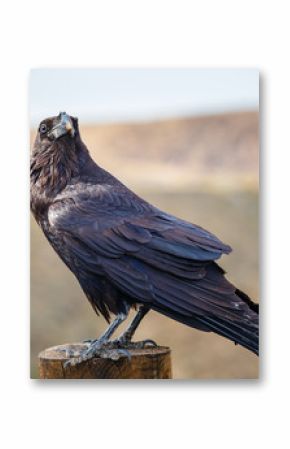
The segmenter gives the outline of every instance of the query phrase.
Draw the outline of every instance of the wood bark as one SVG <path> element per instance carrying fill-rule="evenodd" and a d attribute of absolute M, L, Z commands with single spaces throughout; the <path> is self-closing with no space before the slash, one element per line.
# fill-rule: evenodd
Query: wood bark
<path fill-rule="evenodd" d="M 66 350 L 79 350 L 86 346 L 81 343 L 74 343 L 56 346 L 46 349 L 39 354 L 39 375 L 41 379 L 168 379 L 172 378 L 171 369 L 171 364 L 170 349 L 166 347 L 155 347 L 143 349 L 136 349 L 130 350 L 131 355 L 131 359 L 123 356 L 117 360 L 95 357 L 91 359 L 74 366 L 69 366 L 65 367 L 64 364 L 69 359 Z"/>

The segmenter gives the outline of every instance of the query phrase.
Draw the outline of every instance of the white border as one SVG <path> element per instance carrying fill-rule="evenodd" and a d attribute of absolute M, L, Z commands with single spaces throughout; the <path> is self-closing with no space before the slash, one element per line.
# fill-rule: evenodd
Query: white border
<path fill-rule="evenodd" d="M 32 1 L 7 3 L 2 8 L 1 45 L 1 237 L 1 334 L 2 338 L 1 373 L 2 438 L 6 447 L 26 446 L 33 448 L 96 446 L 155 448 L 163 444 L 167 447 L 230 448 L 261 447 L 266 444 L 287 447 L 289 414 L 287 401 L 289 397 L 288 364 L 289 291 L 288 284 L 289 213 L 288 187 L 289 169 L 289 72 L 288 53 L 289 31 L 287 2 L 277 0 L 274 4 L 246 1 L 241 2 L 219 1 L 105 1 L 63 2 L 52 0 L 47 3 Z M 42 66 L 173 66 L 220 67 L 256 67 L 262 72 L 262 169 L 263 199 L 262 203 L 263 319 L 262 331 L 263 339 L 262 378 L 259 382 L 237 381 L 228 382 L 124 383 L 101 382 L 71 383 L 29 381 L 29 326 L 28 157 L 27 85 L 30 68 Z"/>

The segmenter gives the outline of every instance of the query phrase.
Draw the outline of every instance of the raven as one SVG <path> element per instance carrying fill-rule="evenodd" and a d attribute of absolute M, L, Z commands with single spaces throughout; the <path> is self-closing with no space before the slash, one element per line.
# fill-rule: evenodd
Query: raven
<path fill-rule="evenodd" d="M 81 138 L 77 119 L 63 112 L 57 116 L 45 119 L 40 124 L 31 156 L 31 210 L 47 239 L 59 256 L 76 277 L 96 313 L 101 313 L 109 324 L 111 313 L 116 316 L 103 335 L 96 340 L 90 341 L 79 357 L 77 363 L 99 354 L 114 345 L 120 349 L 135 347 L 131 340 L 136 329 L 143 317 L 151 309 L 191 327 L 204 331 L 212 331 L 258 354 L 259 344 L 258 306 L 244 293 L 231 284 L 225 277 L 225 271 L 215 262 L 224 254 L 230 253 L 231 248 L 209 232 L 202 228 L 160 210 L 139 197 L 109 173 L 94 162 Z M 117 340 L 110 340 L 114 331 L 127 317 L 131 307 L 138 308 L 135 318 L 124 333 Z"/>

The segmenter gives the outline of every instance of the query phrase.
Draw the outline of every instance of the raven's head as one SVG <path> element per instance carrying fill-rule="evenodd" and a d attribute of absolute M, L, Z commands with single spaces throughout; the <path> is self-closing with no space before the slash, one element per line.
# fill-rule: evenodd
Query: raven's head
<path fill-rule="evenodd" d="M 64 187 L 73 177 L 78 175 L 80 170 L 88 156 L 87 149 L 81 141 L 79 131 L 77 118 L 70 116 L 64 112 L 60 112 L 58 116 L 48 118 L 40 122 L 31 157 L 31 181 L 34 185 L 39 186 L 43 189 L 57 191 Z"/>
<path fill-rule="evenodd" d="M 39 126 L 38 131 L 37 139 L 38 143 L 44 143 L 46 147 L 47 145 L 51 145 L 58 139 L 62 137 L 68 137 L 72 139 L 78 134 L 78 122 L 77 118 L 72 117 L 64 112 L 60 112 L 58 116 L 48 118 L 42 121 Z"/>
<path fill-rule="evenodd" d="M 33 153 L 40 155 L 44 158 L 47 158 L 53 156 L 57 159 L 61 154 L 65 154 L 67 160 L 76 156 L 77 148 L 80 143 L 80 137 L 77 118 L 70 116 L 64 112 L 60 112 L 58 116 L 46 118 L 47 119 L 42 120 L 39 126 L 34 145 Z"/>

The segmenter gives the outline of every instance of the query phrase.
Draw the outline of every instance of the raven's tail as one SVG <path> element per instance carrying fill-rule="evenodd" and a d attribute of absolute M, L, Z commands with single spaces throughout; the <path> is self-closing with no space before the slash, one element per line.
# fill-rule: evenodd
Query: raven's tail
<path fill-rule="evenodd" d="M 204 331 L 210 332 L 211 331 L 231 340 L 236 344 L 238 344 L 258 355 L 259 353 L 259 325 L 258 304 L 256 304 L 244 293 L 239 290 L 236 290 L 236 294 L 245 302 L 249 305 L 250 312 L 248 317 L 241 317 L 241 319 L 233 320 L 223 319 L 212 314 L 204 315 L 185 316 L 162 306 L 159 304 L 154 304 L 153 309 L 188 326 Z"/>
<path fill-rule="evenodd" d="M 236 289 L 235 293 L 246 303 L 248 304 L 249 308 L 257 314 L 259 314 L 259 304 L 255 303 L 250 299 L 248 295 L 247 295 L 242 291 L 238 289 Z"/>
<path fill-rule="evenodd" d="M 231 340 L 236 344 L 239 344 L 244 347 L 256 354 L 259 355 L 259 331 L 258 322 L 254 324 L 250 324 L 242 322 L 233 322 L 222 320 L 221 318 L 213 317 L 205 316 L 207 317 L 198 317 L 198 321 L 208 327 L 210 331 L 214 331 L 218 334 Z"/>

